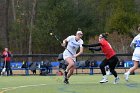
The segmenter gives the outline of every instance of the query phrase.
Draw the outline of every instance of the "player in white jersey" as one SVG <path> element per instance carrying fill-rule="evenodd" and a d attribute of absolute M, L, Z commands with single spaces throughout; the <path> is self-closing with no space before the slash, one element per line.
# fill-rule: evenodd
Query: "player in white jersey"
<path fill-rule="evenodd" d="M 131 46 L 134 50 L 133 54 L 132 59 L 134 63 L 134 66 L 129 69 L 124 75 L 125 76 L 125 80 L 128 81 L 128 80 L 130 73 L 134 72 L 138 67 L 140 60 L 140 33 L 135 37 L 134 38 L 131 43 L 130 46 L 130 48 Z M 140 32 L 140 27 L 138 27 L 138 31 Z"/>
<path fill-rule="evenodd" d="M 64 83 L 68 84 L 70 82 L 68 80 L 73 73 L 74 69 L 74 64 L 76 61 L 76 57 L 83 53 L 83 48 L 82 43 L 83 45 L 83 40 L 81 39 L 83 35 L 82 31 L 77 31 L 76 35 L 74 36 L 75 35 L 69 36 L 67 38 L 63 40 L 62 46 L 66 46 L 66 42 L 67 44 L 67 46 L 63 53 L 63 57 L 64 59 L 68 64 L 68 65 L 64 73 L 65 73 L 65 76 Z M 79 52 L 77 54 L 77 50 L 80 48 Z"/>

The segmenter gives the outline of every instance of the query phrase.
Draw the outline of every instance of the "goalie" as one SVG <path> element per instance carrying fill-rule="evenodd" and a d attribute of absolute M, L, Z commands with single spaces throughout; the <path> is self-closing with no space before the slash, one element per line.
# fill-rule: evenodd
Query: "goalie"
<path fill-rule="evenodd" d="M 92 50 L 98 51 L 102 50 L 102 51 L 105 55 L 106 57 L 102 62 L 100 65 L 100 69 L 102 73 L 103 77 L 103 78 L 100 82 L 100 83 L 104 83 L 108 82 L 107 75 L 106 76 L 105 66 L 109 65 L 110 72 L 114 75 L 115 78 L 114 83 L 115 84 L 119 82 L 119 78 L 116 71 L 115 72 L 115 68 L 119 60 L 118 61 L 118 57 L 117 57 L 115 52 L 107 40 L 107 38 L 108 34 L 104 33 L 102 34 L 100 34 L 99 37 L 99 43 L 95 44 L 87 45 L 83 44 L 83 47 L 89 47 L 89 50 L 94 51 Z"/>

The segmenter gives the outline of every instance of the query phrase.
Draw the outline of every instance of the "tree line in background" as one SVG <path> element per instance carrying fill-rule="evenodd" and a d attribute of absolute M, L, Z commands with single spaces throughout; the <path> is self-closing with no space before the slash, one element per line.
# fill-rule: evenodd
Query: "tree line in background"
<path fill-rule="evenodd" d="M 128 53 L 131 51 L 129 45 L 131 41 L 133 36 L 135 36 L 136 29 L 140 23 L 140 0 L 0 0 L 0 49 L 8 46 L 13 53 L 22 54 L 42 54 L 40 53 L 54 54 L 62 52 L 64 49 L 60 45 L 58 41 L 57 41 L 48 33 L 53 32 L 58 36 L 61 41 L 68 36 L 75 34 L 78 28 L 81 28 L 84 34 L 83 39 L 85 43 L 91 43 L 98 42 L 97 37 L 100 33 L 106 32 L 110 33 L 108 40 L 110 41 L 117 53 Z"/>

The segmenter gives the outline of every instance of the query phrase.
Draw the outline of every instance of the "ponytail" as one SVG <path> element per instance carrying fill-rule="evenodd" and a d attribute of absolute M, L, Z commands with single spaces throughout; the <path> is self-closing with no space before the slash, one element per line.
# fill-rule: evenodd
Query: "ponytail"
<path fill-rule="evenodd" d="M 107 39 L 107 38 L 109 34 L 110 33 L 105 32 L 107 33 L 104 33 L 100 34 L 104 37 L 103 38 Z"/>

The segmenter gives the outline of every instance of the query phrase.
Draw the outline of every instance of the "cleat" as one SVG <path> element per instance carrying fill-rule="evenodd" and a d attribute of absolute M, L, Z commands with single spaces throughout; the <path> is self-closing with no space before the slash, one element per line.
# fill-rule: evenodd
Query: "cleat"
<path fill-rule="evenodd" d="M 64 82 L 65 84 L 69 84 L 69 82 L 67 78 L 65 78 Z"/>
<path fill-rule="evenodd" d="M 104 78 L 99 82 L 102 83 L 107 83 L 108 81 L 108 80 Z"/>
<path fill-rule="evenodd" d="M 116 77 L 114 81 L 114 84 L 118 84 L 120 79 L 119 77 Z"/>

